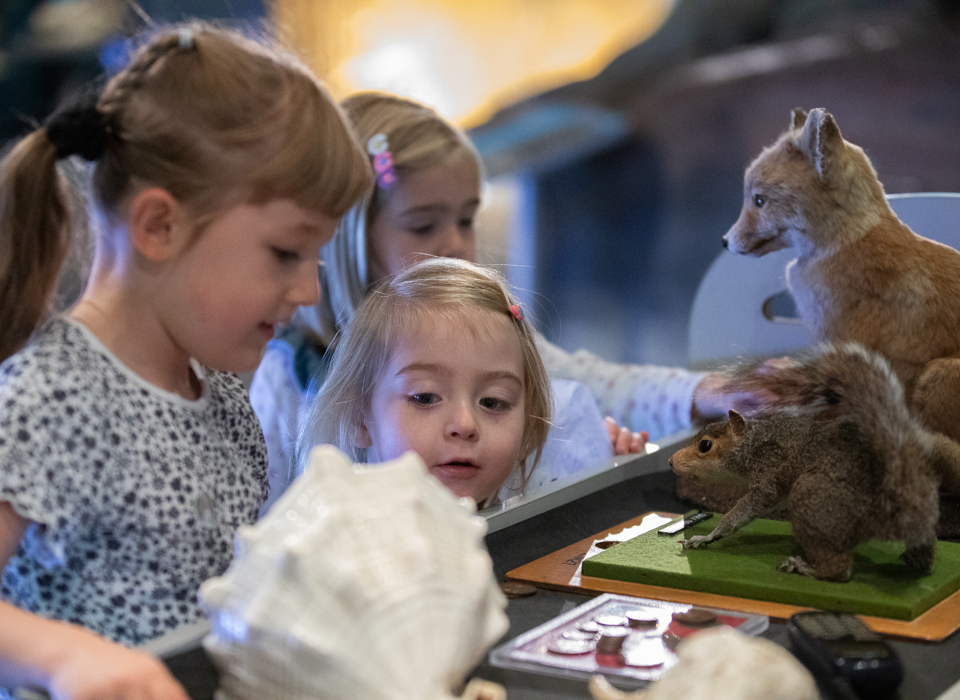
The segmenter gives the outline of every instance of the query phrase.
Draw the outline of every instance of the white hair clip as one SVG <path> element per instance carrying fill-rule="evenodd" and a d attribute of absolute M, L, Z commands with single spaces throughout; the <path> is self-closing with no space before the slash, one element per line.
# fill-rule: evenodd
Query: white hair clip
<path fill-rule="evenodd" d="M 393 166 L 392 155 L 390 151 L 386 135 L 382 133 L 378 133 L 369 139 L 367 143 L 367 151 L 373 158 L 373 167 L 375 171 L 377 184 L 383 189 L 391 188 L 395 183 L 397 178 Z"/>

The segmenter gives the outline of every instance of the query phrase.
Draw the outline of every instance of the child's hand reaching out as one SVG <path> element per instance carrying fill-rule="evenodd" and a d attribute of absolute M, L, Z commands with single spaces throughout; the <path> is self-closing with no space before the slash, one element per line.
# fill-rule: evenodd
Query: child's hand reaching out
<path fill-rule="evenodd" d="M 49 691 L 53 700 L 98 700 L 104 698 L 147 700 L 189 700 L 189 696 L 161 662 L 145 653 L 129 649 L 96 636 L 80 628 L 75 629 L 86 637 L 64 658 L 49 681 Z"/>
<path fill-rule="evenodd" d="M 637 454 L 643 452 L 648 441 L 649 437 L 649 433 L 645 431 L 641 432 L 632 432 L 625 427 L 620 427 L 612 417 L 607 416 L 604 421 L 609 433 L 614 456 L 620 456 L 630 454 Z"/>
<path fill-rule="evenodd" d="M 7 661 L 0 665 L 0 683 L 12 686 L 38 686 L 46 688 L 53 700 L 101 700 L 105 699 L 168 700 L 190 700 L 184 689 L 159 660 L 145 653 L 122 646 L 77 625 L 42 618 L 5 603 L 0 603 L 0 628 L 18 630 L 17 639 L 0 639 L 0 657 Z"/>

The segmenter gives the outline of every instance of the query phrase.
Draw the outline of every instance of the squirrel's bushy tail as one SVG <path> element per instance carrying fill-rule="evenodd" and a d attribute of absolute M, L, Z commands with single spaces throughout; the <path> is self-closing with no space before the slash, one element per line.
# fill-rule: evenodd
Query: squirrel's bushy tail
<path fill-rule="evenodd" d="M 886 456 L 881 488 L 888 494 L 902 493 L 918 475 L 918 470 L 907 465 L 926 458 L 930 467 L 938 471 L 942 469 L 960 475 L 960 445 L 955 453 L 943 445 L 936 446 L 934 434 L 926 430 L 908 409 L 902 385 L 885 358 L 855 343 L 833 345 L 824 343 L 812 353 L 794 361 L 754 362 L 726 369 L 725 373 L 733 389 L 766 396 L 765 406 L 755 413 L 754 417 L 786 413 L 826 418 L 849 418 L 858 423 L 867 444 L 874 446 L 878 454 Z M 960 476 L 954 479 L 960 487 Z"/>

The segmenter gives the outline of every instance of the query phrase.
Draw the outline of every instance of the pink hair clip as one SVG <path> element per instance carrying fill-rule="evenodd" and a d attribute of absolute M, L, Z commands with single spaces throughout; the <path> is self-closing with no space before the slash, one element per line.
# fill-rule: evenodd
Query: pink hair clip
<path fill-rule="evenodd" d="M 376 174 L 376 178 L 378 186 L 384 189 L 388 189 L 394 185 L 397 179 L 393 166 L 392 155 L 389 149 L 387 138 L 385 134 L 379 133 L 368 140 L 367 147 L 367 151 L 373 158 L 373 167 Z"/>
<path fill-rule="evenodd" d="M 523 313 L 519 304 L 509 306 L 509 310 L 516 320 L 520 321 L 524 319 Z"/>

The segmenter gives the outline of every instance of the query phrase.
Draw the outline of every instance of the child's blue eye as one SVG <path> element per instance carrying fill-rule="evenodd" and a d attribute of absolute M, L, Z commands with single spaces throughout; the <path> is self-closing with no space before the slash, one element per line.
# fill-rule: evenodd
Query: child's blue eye
<path fill-rule="evenodd" d="M 430 405 L 435 403 L 439 400 L 439 396 L 433 393 L 426 392 L 411 395 L 409 400 L 418 405 Z"/>
<path fill-rule="evenodd" d="M 490 397 L 487 397 L 480 399 L 480 405 L 484 408 L 492 410 L 506 410 L 510 408 L 510 404 L 508 402 L 501 399 Z"/>

